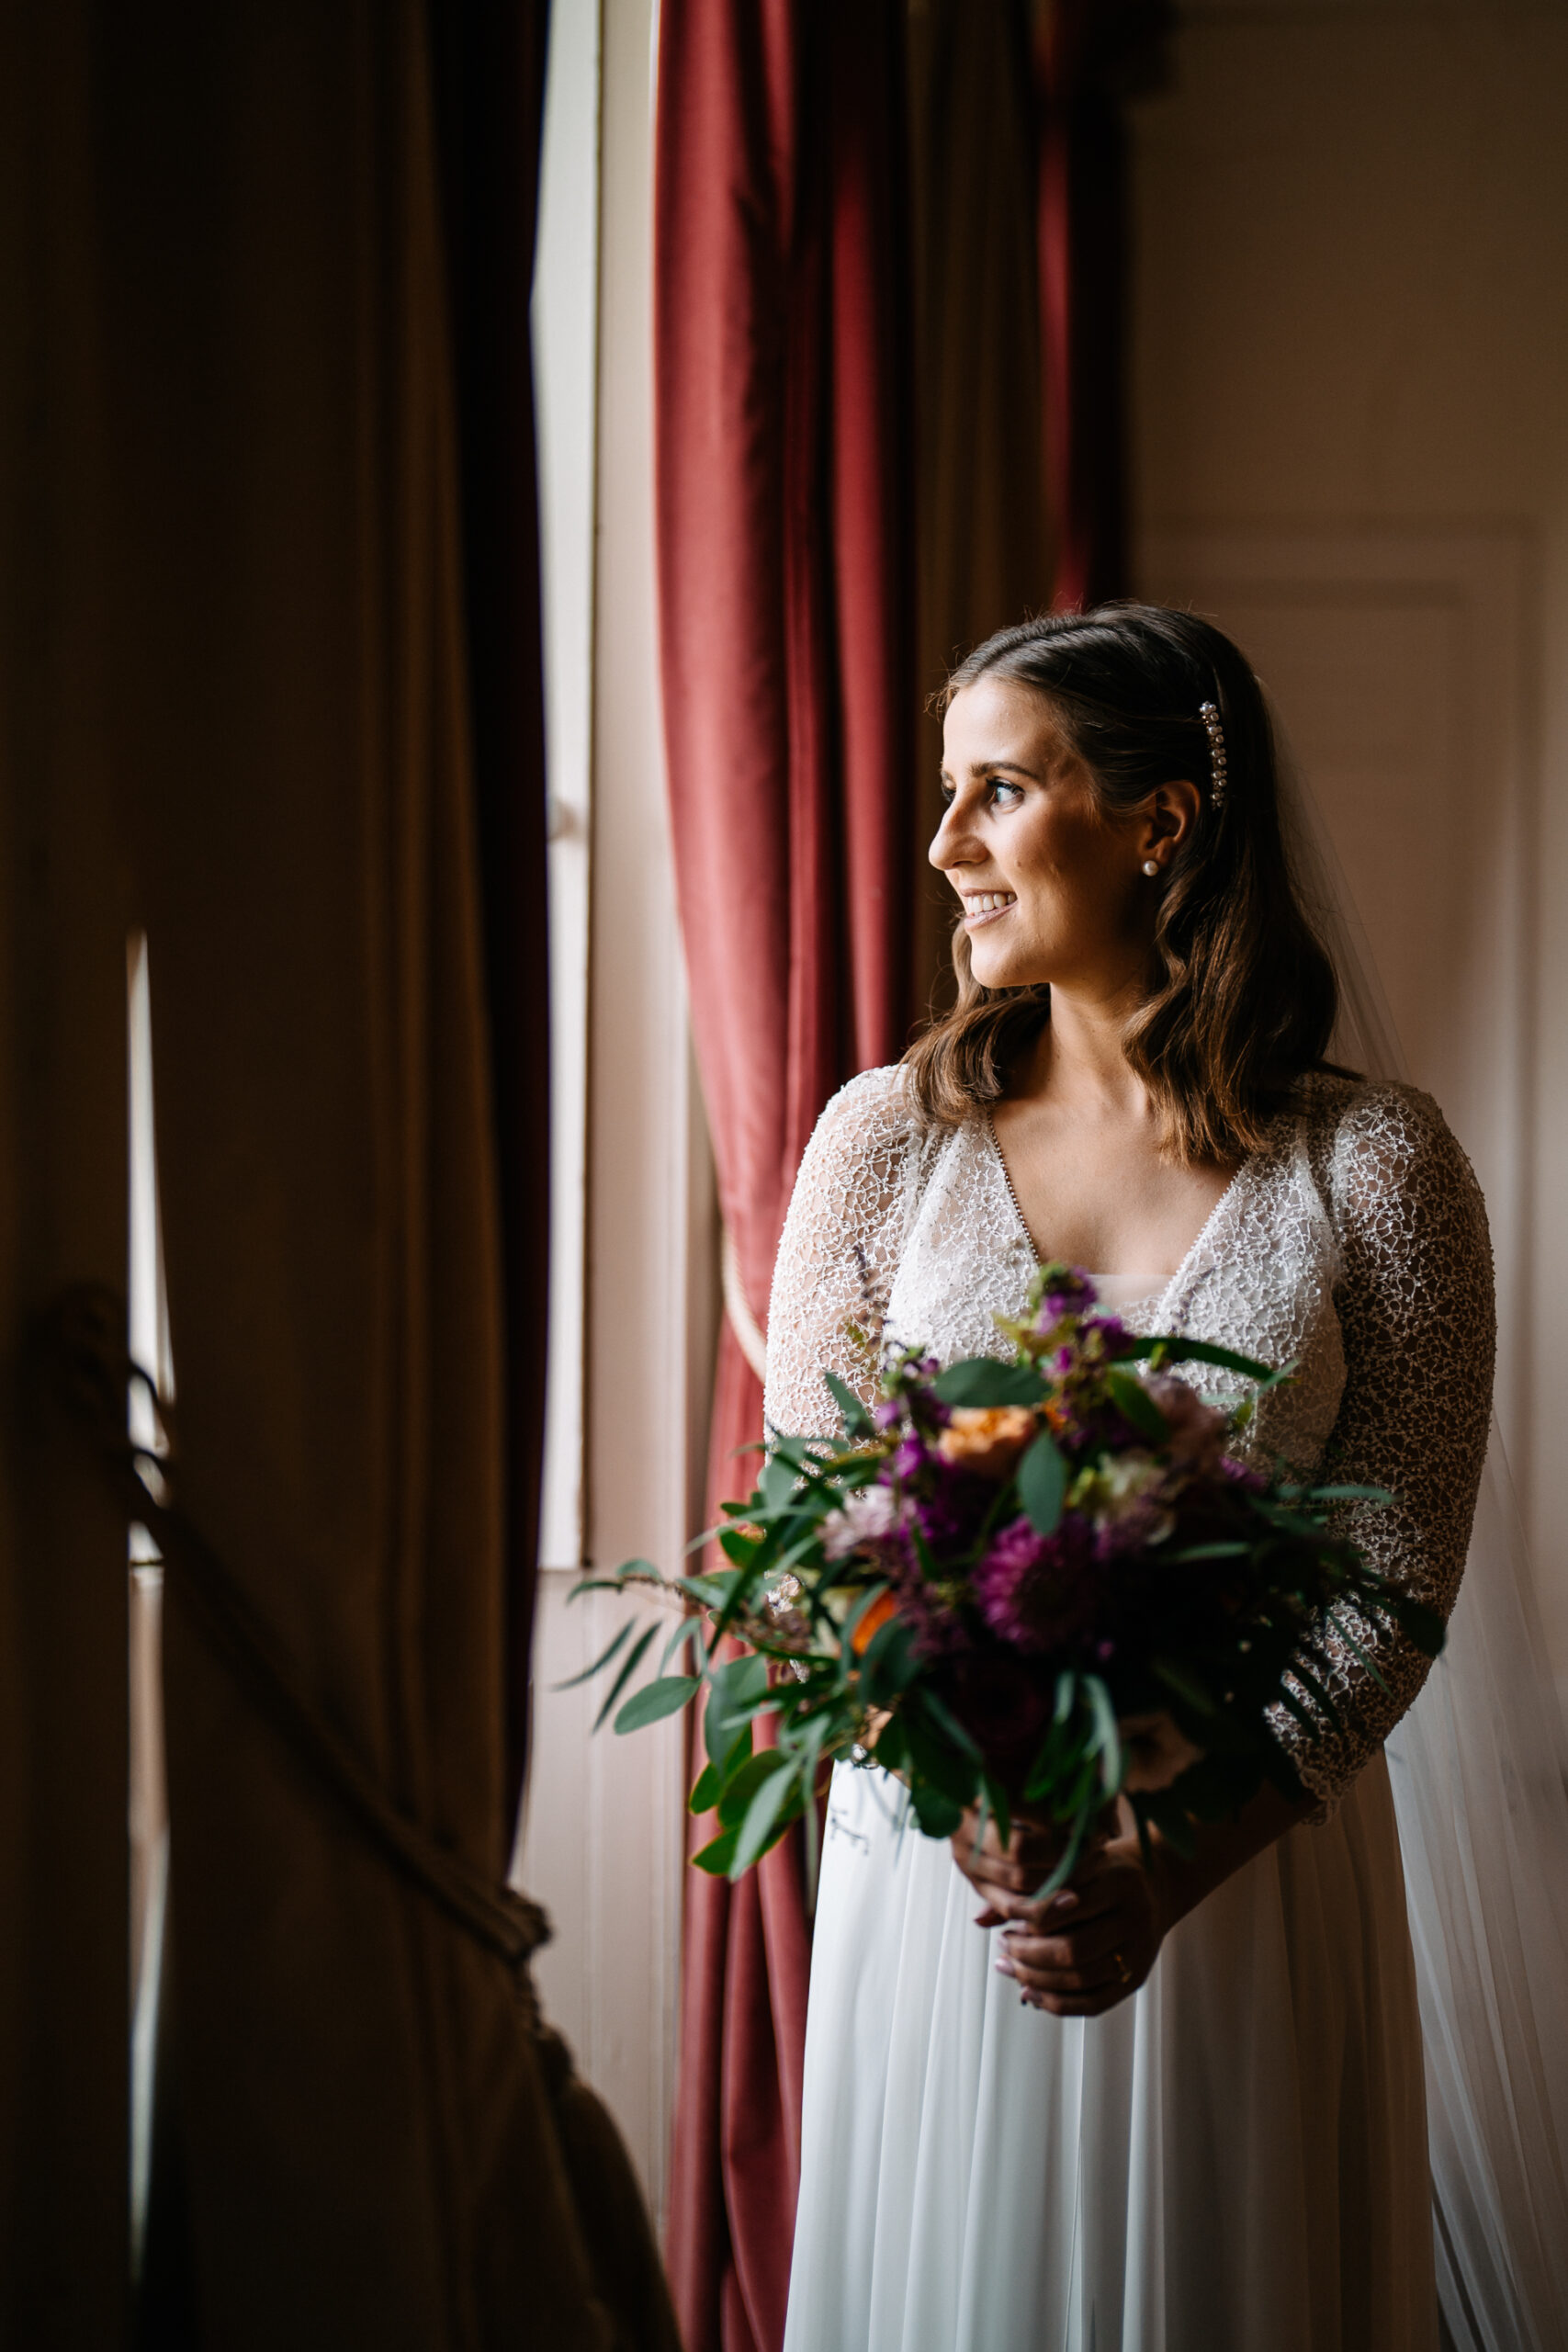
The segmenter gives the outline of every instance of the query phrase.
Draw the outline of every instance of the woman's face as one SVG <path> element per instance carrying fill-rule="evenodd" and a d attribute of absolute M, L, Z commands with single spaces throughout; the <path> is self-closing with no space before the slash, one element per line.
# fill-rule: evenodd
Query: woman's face
<path fill-rule="evenodd" d="M 948 876 L 963 902 L 975 978 L 989 988 L 1044 983 L 1100 994 L 1142 976 L 1153 933 L 1155 885 L 1140 869 L 1152 846 L 1164 858 L 1172 845 L 1153 842 L 1157 819 L 1103 817 L 1092 799 L 1086 772 L 1055 723 L 1047 696 L 1017 682 L 984 676 L 956 694 L 945 715 L 942 782 L 947 811 L 929 853 L 931 863 Z"/>

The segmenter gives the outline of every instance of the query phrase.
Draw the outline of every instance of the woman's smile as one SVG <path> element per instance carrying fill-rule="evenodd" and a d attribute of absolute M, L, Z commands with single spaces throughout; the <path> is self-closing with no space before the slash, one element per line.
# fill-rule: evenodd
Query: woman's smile
<path fill-rule="evenodd" d="M 964 904 L 965 927 L 971 931 L 995 922 L 1007 913 L 1017 904 L 1017 894 L 1010 890 L 987 890 L 961 889 L 959 894 Z"/>

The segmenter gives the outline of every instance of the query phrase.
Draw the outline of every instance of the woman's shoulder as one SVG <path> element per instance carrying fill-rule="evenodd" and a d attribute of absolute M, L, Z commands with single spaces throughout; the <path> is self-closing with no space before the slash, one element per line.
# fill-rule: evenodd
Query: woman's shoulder
<path fill-rule="evenodd" d="M 813 1139 L 814 1146 L 826 1144 L 840 1151 L 886 1150 L 919 1142 L 925 1131 L 925 1121 L 908 1068 L 901 1063 L 866 1069 L 844 1084 L 829 1099 L 818 1118 Z"/>
<path fill-rule="evenodd" d="M 919 1108 L 902 1066 L 894 1065 L 863 1071 L 835 1091 L 821 1110 L 801 1163 L 798 1185 L 816 1189 L 887 1192 L 907 1164 L 920 1130 Z"/>
<path fill-rule="evenodd" d="M 1411 1084 L 1318 1070 L 1300 1080 L 1300 1114 L 1305 1120 L 1313 1157 L 1324 1170 L 1337 1209 L 1352 1219 L 1384 1215 L 1397 1200 L 1404 1216 L 1420 1206 L 1452 1208 L 1460 1200 L 1480 1209 L 1480 1192 L 1469 1159 L 1432 1095 Z"/>

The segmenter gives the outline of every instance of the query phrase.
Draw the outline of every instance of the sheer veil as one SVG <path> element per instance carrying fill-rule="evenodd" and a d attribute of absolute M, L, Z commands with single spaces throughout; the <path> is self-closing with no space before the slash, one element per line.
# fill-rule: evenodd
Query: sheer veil
<path fill-rule="evenodd" d="M 1418 1700 L 1386 1745 L 1402 1846 L 1425 2045 L 1438 2282 L 1445 2328 L 1456 2352 L 1555 2352 L 1568 2330 L 1568 1747 L 1536 1610 L 1523 1532 L 1495 1417 L 1466 1569 L 1447 1645 Z M 1407 1069 L 1369 944 L 1309 786 L 1273 714 L 1280 752 L 1281 799 L 1288 845 L 1299 885 L 1338 970 L 1342 1002 L 1332 1057 L 1377 1079 L 1405 1079 Z"/>

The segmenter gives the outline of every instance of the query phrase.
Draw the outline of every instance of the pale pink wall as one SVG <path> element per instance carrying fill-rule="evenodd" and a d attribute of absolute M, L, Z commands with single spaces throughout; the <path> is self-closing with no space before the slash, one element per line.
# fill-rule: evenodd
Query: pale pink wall
<path fill-rule="evenodd" d="M 1561 1329 L 1568 1322 L 1568 8 L 1462 0 L 1442 6 L 1295 3 L 1191 7 L 1177 40 L 1175 87 L 1136 109 L 1135 476 L 1138 513 L 1166 586 L 1189 564 L 1196 602 L 1230 603 L 1258 636 L 1304 751 L 1318 751 L 1366 914 L 1412 1023 L 1428 1024 L 1415 1057 L 1483 1166 L 1507 1272 L 1504 1426 L 1526 1493 L 1548 1636 L 1561 1677 L 1568 1675 L 1568 1520 L 1556 1503 Z M 1517 608 L 1472 656 L 1474 615 L 1499 594 Z M 1451 939 L 1465 960 L 1461 988 L 1444 957 Z M 1250 604 L 1230 582 L 1237 565 L 1251 571 Z M 1299 580 L 1316 548 L 1324 581 Z"/>

